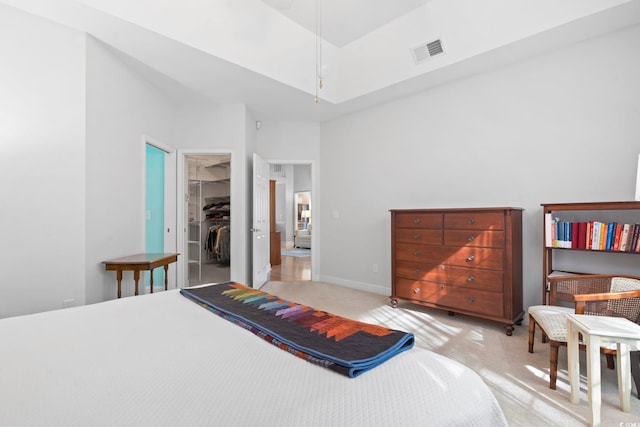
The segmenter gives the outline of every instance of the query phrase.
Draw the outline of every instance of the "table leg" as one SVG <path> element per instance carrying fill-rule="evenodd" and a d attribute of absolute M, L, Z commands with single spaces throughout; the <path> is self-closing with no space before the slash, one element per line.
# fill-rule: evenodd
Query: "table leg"
<path fill-rule="evenodd" d="M 152 293 L 154 292 L 153 283 L 153 269 L 150 269 L 150 293 Z"/>
<path fill-rule="evenodd" d="M 164 278 L 165 292 L 168 288 L 168 264 L 165 264 L 164 267 Z"/>
<path fill-rule="evenodd" d="M 117 298 L 121 298 L 121 290 L 122 274 L 122 270 L 118 270 L 116 271 L 117 283 Z"/>
<path fill-rule="evenodd" d="M 618 387 L 621 406 L 621 409 L 626 412 L 630 411 L 631 376 L 630 371 L 629 346 L 625 343 L 617 343 L 617 365 Z"/>
<path fill-rule="evenodd" d="M 570 385 L 570 402 L 574 404 L 579 404 L 580 398 L 580 385 L 579 376 L 580 372 L 579 367 L 579 342 L 578 332 L 571 321 L 567 321 L 568 341 L 567 347 L 568 361 L 568 373 Z"/>
<path fill-rule="evenodd" d="M 139 291 L 138 290 L 139 286 L 140 270 L 136 270 L 138 269 L 134 270 L 135 289 L 135 294 L 136 296 L 139 295 Z"/>
<path fill-rule="evenodd" d="M 601 393 L 601 387 L 600 383 L 601 379 L 600 356 L 600 340 L 598 336 L 591 336 L 585 333 L 584 336 L 587 349 L 587 374 L 588 392 L 591 414 L 591 426 L 596 427 L 600 426 Z"/>

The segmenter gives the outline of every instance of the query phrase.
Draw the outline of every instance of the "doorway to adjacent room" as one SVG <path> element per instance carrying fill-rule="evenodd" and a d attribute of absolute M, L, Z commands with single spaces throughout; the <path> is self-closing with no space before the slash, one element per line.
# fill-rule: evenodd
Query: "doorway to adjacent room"
<path fill-rule="evenodd" d="M 291 164 L 283 163 L 271 163 L 270 168 L 270 179 L 276 181 L 275 190 L 275 229 L 280 235 L 280 262 L 276 264 L 272 263 L 269 281 L 310 281 L 312 276 L 312 215 L 312 165 L 308 163 Z"/>

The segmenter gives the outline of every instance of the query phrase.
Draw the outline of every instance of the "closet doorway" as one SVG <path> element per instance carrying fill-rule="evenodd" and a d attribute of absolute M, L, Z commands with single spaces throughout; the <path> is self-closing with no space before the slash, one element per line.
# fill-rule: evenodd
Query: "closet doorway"
<path fill-rule="evenodd" d="M 184 156 L 184 204 L 183 208 L 184 218 L 183 259 L 185 286 L 191 286 L 206 283 L 230 281 L 231 250 L 231 154 L 189 154 Z"/>

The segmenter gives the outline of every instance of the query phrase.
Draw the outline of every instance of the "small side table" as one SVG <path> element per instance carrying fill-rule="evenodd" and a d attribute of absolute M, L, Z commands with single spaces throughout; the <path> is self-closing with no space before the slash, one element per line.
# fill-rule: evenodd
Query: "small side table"
<path fill-rule="evenodd" d="M 123 271 L 133 271 L 135 284 L 135 295 L 139 295 L 138 288 L 138 284 L 140 276 L 140 271 L 151 270 L 150 281 L 150 290 L 153 294 L 153 270 L 158 267 L 164 266 L 164 284 L 165 290 L 167 290 L 168 278 L 167 274 L 169 264 L 177 261 L 178 253 L 142 253 L 133 255 L 102 262 L 104 263 L 106 271 L 116 271 L 117 287 L 117 297 L 121 299 L 121 284 Z"/>
<path fill-rule="evenodd" d="M 622 411 L 630 412 L 631 378 L 629 352 L 629 344 L 640 348 L 640 325 L 632 322 L 625 318 L 569 314 L 567 323 L 568 337 L 568 371 L 571 389 L 570 400 L 573 404 L 578 404 L 580 399 L 579 392 L 579 333 L 582 333 L 586 347 L 587 357 L 587 383 L 588 397 L 591 409 L 591 426 L 600 426 L 601 392 L 600 381 L 601 377 L 600 366 L 600 356 L 601 346 L 613 343 L 617 344 L 617 374 L 619 395 Z"/>

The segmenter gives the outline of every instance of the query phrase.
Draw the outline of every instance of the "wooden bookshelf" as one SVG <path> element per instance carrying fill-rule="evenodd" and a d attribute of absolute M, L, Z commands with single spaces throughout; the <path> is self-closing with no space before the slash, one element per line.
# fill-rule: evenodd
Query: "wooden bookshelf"
<path fill-rule="evenodd" d="M 547 222 L 548 214 L 552 215 L 556 214 L 565 216 L 573 214 L 581 211 L 585 213 L 598 212 L 602 212 L 604 216 L 608 211 L 610 216 L 615 216 L 615 211 L 638 211 L 633 213 L 631 221 L 635 223 L 640 223 L 640 202 L 636 201 L 617 201 L 613 202 L 560 203 L 542 204 L 543 210 L 543 224 L 542 228 L 543 254 L 542 300 L 545 305 L 548 301 L 548 277 L 553 274 L 580 274 L 579 268 L 574 269 L 571 271 L 557 272 L 554 263 L 554 251 L 585 251 L 595 253 L 619 254 L 621 256 L 631 256 L 640 254 L 635 252 L 569 247 L 560 247 L 548 246 Z M 601 220 L 594 216 L 593 220 Z"/>

